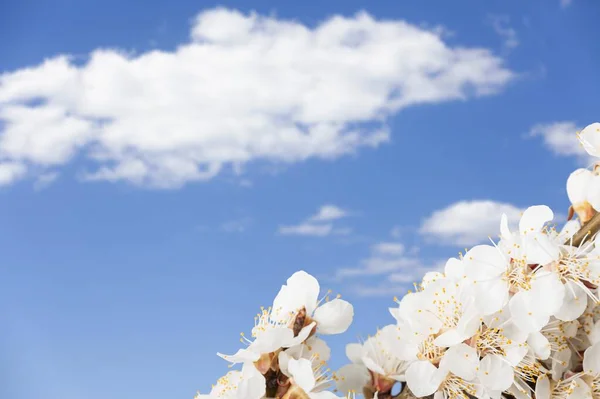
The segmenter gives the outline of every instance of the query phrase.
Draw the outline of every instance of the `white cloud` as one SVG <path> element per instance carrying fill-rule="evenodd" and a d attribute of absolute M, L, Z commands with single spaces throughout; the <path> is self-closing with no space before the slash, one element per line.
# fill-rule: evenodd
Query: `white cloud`
<path fill-rule="evenodd" d="M 8 185 L 19 179 L 26 174 L 26 167 L 22 163 L 14 162 L 0 162 L 0 186 Z"/>
<path fill-rule="evenodd" d="M 503 45 L 506 50 L 510 50 L 515 48 L 519 45 L 519 41 L 518 36 L 516 31 L 510 24 L 510 20 L 509 16 L 505 15 L 490 15 L 488 18 L 494 30 L 503 40 Z"/>
<path fill-rule="evenodd" d="M 316 214 L 309 217 L 304 221 L 297 225 L 283 226 L 279 227 L 278 232 L 281 235 L 297 235 L 323 237 L 331 235 L 350 235 L 352 231 L 349 227 L 334 228 L 332 221 L 344 218 L 348 216 L 348 212 L 340 207 L 331 204 L 327 204 L 320 207 Z"/>
<path fill-rule="evenodd" d="M 401 266 L 391 271 L 393 272 L 385 271 L 387 275 L 385 281 L 381 281 L 370 284 L 365 282 L 353 285 L 351 285 L 352 292 L 359 296 L 368 297 L 394 295 L 400 297 L 406 293 L 407 289 L 412 287 L 414 283 L 419 283 L 427 272 L 434 271 L 442 271 L 446 262 L 439 261 L 428 264 L 417 258 L 407 258 L 404 263 L 400 262 L 401 256 L 398 259 Z M 338 275 L 338 278 L 357 276 L 371 275 L 374 273 L 368 273 L 364 268 L 362 273 Z M 341 269 L 344 270 L 360 270 L 358 269 Z M 380 275 L 385 273 L 376 273 Z"/>
<path fill-rule="evenodd" d="M 370 275 L 373 276 L 387 274 L 400 270 L 412 270 L 420 268 L 421 263 L 419 259 L 406 254 L 405 247 L 401 243 L 381 242 L 371 246 L 371 255 L 367 258 L 360 261 L 360 266 L 352 268 L 341 268 L 336 271 L 336 278 L 341 279 L 350 277 Z"/>
<path fill-rule="evenodd" d="M 590 159 L 577 138 L 576 133 L 580 129 L 573 121 L 560 121 L 551 123 L 539 124 L 532 127 L 528 135 L 530 137 L 541 137 L 545 147 L 557 155 L 562 156 L 577 156 L 583 163 Z"/>
<path fill-rule="evenodd" d="M 220 230 L 224 232 L 231 233 L 242 233 L 246 231 L 250 226 L 252 222 L 251 218 L 245 217 L 247 218 L 236 219 L 238 220 L 232 220 L 224 223 L 220 226 Z"/>
<path fill-rule="evenodd" d="M 347 216 L 347 212 L 344 210 L 334 205 L 324 205 L 319 209 L 318 213 L 311 217 L 310 220 L 315 221 L 329 221 L 339 219 Z"/>
<path fill-rule="evenodd" d="M 193 23 L 190 41 L 171 51 L 156 50 L 138 54 L 129 54 L 112 49 L 95 49 L 85 63 L 75 63 L 70 56 L 57 56 L 35 66 L 5 73 L 0 76 L 0 163 L 20 166 L 32 175 L 44 172 L 44 168 L 63 166 L 77 159 L 87 161 L 81 174 L 85 180 L 125 181 L 138 185 L 171 188 L 193 181 L 208 180 L 223 172 L 257 160 L 290 164 L 313 158 L 333 159 L 366 147 L 376 147 L 390 139 L 385 117 L 412 105 L 457 100 L 498 93 L 515 75 L 503 65 L 503 60 L 486 49 L 462 46 L 450 47 L 438 30 L 427 30 L 400 20 L 376 20 L 364 12 L 352 17 L 333 17 L 312 28 L 297 22 L 219 8 L 202 12 Z M 26 175 L 13 173 L 3 180 L 5 184 Z"/>
<path fill-rule="evenodd" d="M 279 229 L 279 234 L 284 235 L 294 235 L 315 236 L 322 237 L 327 236 L 331 234 L 333 230 L 333 226 L 330 224 L 318 224 L 302 223 L 302 224 L 290 226 L 281 226 Z"/>
<path fill-rule="evenodd" d="M 522 209 L 511 204 L 487 200 L 473 200 L 456 202 L 443 209 L 434 212 L 424 220 L 420 228 L 420 232 L 428 242 L 464 246 L 471 246 L 483 242 L 488 241 L 488 237 L 496 238 L 499 234 L 499 230 L 501 215 L 505 212 L 510 222 L 515 223 L 519 221 Z"/>
<path fill-rule="evenodd" d="M 400 255 L 405 252 L 405 247 L 403 244 L 394 242 L 380 242 L 382 243 L 375 244 L 373 248 L 374 252 L 381 254 Z"/>

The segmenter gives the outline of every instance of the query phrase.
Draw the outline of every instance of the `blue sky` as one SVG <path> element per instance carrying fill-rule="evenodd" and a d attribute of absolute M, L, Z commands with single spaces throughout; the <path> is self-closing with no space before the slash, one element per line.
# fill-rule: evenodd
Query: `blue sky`
<path fill-rule="evenodd" d="M 387 309 L 418 275 L 496 231 L 500 214 L 505 211 L 514 222 L 522 208 L 543 202 L 563 216 L 569 206 L 564 187 L 570 171 L 589 162 L 576 144 L 575 130 L 599 119 L 595 87 L 600 87 L 597 16 L 600 6 L 592 1 L 445 1 L 297 2 L 284 5 L 273 2 L 109 2 L 25 1 L 0 5 L 0 252 L 0 397 L 10 399 L 191 398 L 197 389 L 205 391 L 228 367 L 214 352 L 235 352 L 240 331 L 249 331 L 255 313 L 270 302 L 285 279 L 296 270 L 305 269 L 355 305 L 355 323 L 347 334 L 328 340 L 334 352 L 333 368 L 345 363 L 342 346 L 392 321 Z"/>

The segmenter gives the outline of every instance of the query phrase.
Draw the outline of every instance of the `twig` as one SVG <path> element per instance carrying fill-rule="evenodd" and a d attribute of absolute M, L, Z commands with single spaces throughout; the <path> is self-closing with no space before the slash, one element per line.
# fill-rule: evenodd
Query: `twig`
<path fill-rule="evenodd" d="M 568 239 L 565 243 L 565 245 L 571 245 L 578 248 L 581 244 L 590 239 L 600 230 L 600 212 L 594 215 L 587 223 L 582 226 L 580 230 L 575 233 L 572 238 Z"/>

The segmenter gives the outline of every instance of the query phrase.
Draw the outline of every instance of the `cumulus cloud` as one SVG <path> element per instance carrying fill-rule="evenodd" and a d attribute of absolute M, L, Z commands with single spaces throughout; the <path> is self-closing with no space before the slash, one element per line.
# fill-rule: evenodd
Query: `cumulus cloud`
<path fill-rule="evenodd" d="M 577 157 L 583 162 L 587 162 L 590 158 L 581 145 L 575 133 L 580 129 L 575 122 L 569 121 L 560 121 L 551 123 L 537 124 L 530 129 L 528 137 L 541 137 L 545 147 L 555 154 L 561 156 L 573 156 Z"/>
<path fill-rule="evenodd" d="M 488 237 L 496 238 L 499 234 L 500 219 L 503 213 L 507 215 L 509 221 L 513 224 L 519 221 L 523 209 L 511 204 L 487 200 L 472 200 L 470 201 L 459 201 L 443 209 L 434 212 L 424 220 L 420 228 L 420 232 L 429 242 L 434 243 L 463 246 L 471 246 L 483 242 L 488 241 Z"/>
<path fill-rule="evenodd" d="M 68 55 L 55 56 L 38 65 L 4 73 L 0 78 L 0 183 L 7 184 L 25 176 L 44 173 L 46 168 L 63 166 L 76 160 L 84 180 L 123 181 L 138 185 L 165 188 L 178 187 L 188 182 L 208 180 L 225 171 L 240 171 L 251 161 L 291 164 L 312 158 L 333 159 L 366 147 L 376 147 L 389 140 L 385 117 L 411 105 L 464 99 L 498 93 L 514 76 L 500 58 L 484 48 L 447 45 L 439 30 L 430 30 L 399 20 L 377 20 L 364 12 L 351 17 L 335 16 L 312 28 L 297 22 L 218 8 L 199 13 L 192 27 L 189 41 L 173 51 L 154 51 L 138 54 L 103 48 L 92 51 L 87 62 L 77 63 Z"/>
<path fill-rule="evenodd" d="M 332 221 L 344 218 L 348 216 L 348 212 L 341 208 L 331 204 L 327 204 L 320 207 L 316 214 L 311 216 L 299 224 L 279 227 L 278 232 L 281 235 L 298 235 L 322 237 L 332 235 L 347 235 L 351 233 L 351 229 L 347 227 L 338 228 L 334 228 Z"/>

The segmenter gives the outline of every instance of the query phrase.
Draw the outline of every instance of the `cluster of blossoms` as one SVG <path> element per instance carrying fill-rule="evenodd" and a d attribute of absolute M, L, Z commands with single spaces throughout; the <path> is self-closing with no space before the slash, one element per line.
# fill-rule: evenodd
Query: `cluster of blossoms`
<path fill-rule="evenodd" d="M 367 398 L 501 399 L 600 399 L 600 235 L 596 234 L 600 228 L 600 168 L 593 165 L 588 169 L 579 169 L 570 176 L 567 183 L 568 195 L 572 203 L 569 220 L 560 230 L 548 224 L 554 217 L 552 210 L 544 205 L 533 206 L 523 212 L 517 230 L 510 230 L 505 214 L 499 222 L 500 238 L 487 245 L 478 245 L 446 263 L 443 272 L 431 272 L 390 310 L 394 322 L 380 329 L 361 344 L 351 344 L 346 347 L 346 354 L 351 363 L 331 374 L 323 367 L 330 354 L 327 345 L 314 334 L 339 334 L 348 328 L 353 316 L 352 306 L 339 298 L 324 303 L 317 301 L 320 287 L 313 277 L 303 272 L 295 273 L 278 294 L 273 306 L 259 315 L 248 347 L 231 356 L 220 355 L 231 363 L 243 363 L 242 370 L 231 372 L 220 380 L 208 397 L 226 397 L 244 399 L 277 398 L 338 398 L 336 394 L 325 390 L 333 380 L 339 393 L 351 395 L 358 391 Z M 580 142 L 590 155 L 600 157 L 600 123 L 594 123 L 579 133 Z M 396 393 L 399 383 L 404 388 Z M 579 220 L 570 220 L 575 213 Z"/>
<path fill-rule="evenodd" d="M 333 377 L 326 365 L 330 355 L 329 346 L 318 336 L 344 333 L 351 324 L 354 313 L 352 305 L 338 297 L 329 301 L 328 292 L 324 298 L 319 299 L 320 287 L 318 281 L 303 270 L 293 274 L 281 288 L 270 308 L 264 309 L 255 317 L 255 325 L 252 330 L 251 338 L 246 338 L 242 332 L 241 342 L 247 345 L 232 355 L 217 354 L 233 365 L 241 363 L 241 370 L 235 370 L 220 378 L 209 394 L 197 394 L 195 399 L 206 398 L 256 399 L 267 398 L 298 399 L 302 398 L 319 399 L 335 399 L 339 397 L 327 389 L 333 388 Z M 347 397 L 354 397 L 351 391 Z"/>

